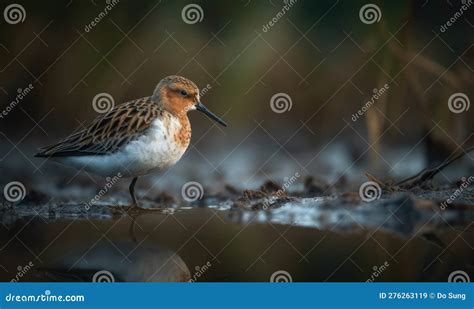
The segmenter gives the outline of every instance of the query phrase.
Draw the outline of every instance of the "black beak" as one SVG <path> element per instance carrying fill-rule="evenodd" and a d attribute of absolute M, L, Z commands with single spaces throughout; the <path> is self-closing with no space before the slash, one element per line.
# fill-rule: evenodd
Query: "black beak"
<path fill-rule="evenodd" d="M 227 127 L 227 124 L 217 116 L 206 108 L 201 102 L 198 102 L 196 105 L 196 109 L 199 111 L 203 112 L 205 114 L 210 118 L 214 120 L 220 124 L 225 127 Z"/>

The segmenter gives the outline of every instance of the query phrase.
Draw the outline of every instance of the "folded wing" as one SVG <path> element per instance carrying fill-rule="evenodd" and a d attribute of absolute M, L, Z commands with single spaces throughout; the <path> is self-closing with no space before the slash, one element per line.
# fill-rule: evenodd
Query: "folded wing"
<path fill-rule="evenodd" d="M 54 157 L 77 156 L 103 155 L 113 153 L 120 149 L 148 129 L 151 125 L 153 120 L 163 114 L 163 110 L 156 104 L 151 101 L 150 97 L 146 97 L 119 105 L 105 114 L 98 117 L 86 128 L 63 139 L 56 144 L 41 148 L 39 153 L 34 156 L 39 157 Z"/>

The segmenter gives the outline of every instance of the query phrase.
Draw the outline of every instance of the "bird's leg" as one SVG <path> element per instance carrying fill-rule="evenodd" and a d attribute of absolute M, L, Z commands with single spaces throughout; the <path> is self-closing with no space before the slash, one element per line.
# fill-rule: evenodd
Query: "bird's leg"
<path fill-rule="evenodd" d="M 135 226 L 137 217 L 136 215 L 132 217 L 132 221 L 130 225 L 129 232 L 129 234 L 132 240 L 136 243 L 137 243 L 137 239 L 135 233 Z"/>
<path fill-rule="evenodd" d="M 132 206 L 130 210 L 133 212 L 136 212 L 137 210 L 144 211 L 153 211 L 160 210 L 157 208 L 144 208 L 140 207 L 135 193 L 135 186 L 138 179 L 138 177 L 134 177 L 131 183 L 130 182 L 129 191 L 131 196 L 132 202 Z"/>
<path fill-rule="evenodd" d="M 132 199 L 132 203 L 133 205 L 131 209 L 132 210 L 137 210 L 141 209 L 138 204 L 138 201 L 135 194 L 135 186 L 138 179 L 138 177 L 134 177 L 131 183 L 130 182 L 129 191 Z M 134 242 L 138 242 L 137 241 L 135 234 L 135 229 L 134 229 L 137 216 L 137 214 L 131 215 L 127 212 L 127 214 L 131 217 L 132 221 L 129 229 L 129 233 L 131 237 Z"/>
<path fill-rule="evenodd" d="M 130 182 L 129 190 L 132 200 L 133 205 L 133 209 L 138 209 L 141 207 L 139 207 L 137 199 L 135 193 L 135 186 L 138 179 L 138 177 L 134 177 L 131 183 Z"/>

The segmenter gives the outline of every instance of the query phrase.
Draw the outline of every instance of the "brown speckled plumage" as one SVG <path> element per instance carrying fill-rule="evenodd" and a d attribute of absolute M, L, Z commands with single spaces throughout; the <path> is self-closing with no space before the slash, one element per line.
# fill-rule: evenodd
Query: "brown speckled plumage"
<path fill-rule="evenodd" d="M 174 134 L 173 138 L 176 143 L 182 147 L 183 147 L 187 148 L 189 144 L 191 137 L 191 128 L 190 123 L 187 117 L 181 117 L 180 121 L 182 126 L 180 130 L 176 133 Z"/>
<path fill-rule="evenodd" d="M 86 128 L 63 139 L 57 143 L 40 149 L 40 152 L 35 156 L 42 157 L 62 157 L 75 156 L 104 155 L 114 153 L 145 132 L 150 126 L 154 119 L 161 117 L 165 123 L 169 123 L 172 115 L 178 118 L 182 125 L 181 129 L 171 137 L 170 131 L 164 138 L 173 138 L 176 143 L 185 148 L 189 145 L 191 134 L 191 129 L 187 114 L 190 107 L 197 103 L 199 91 L 195 83 L 183 77 L 174 75 L 163 78 L 158 84 L 152 96 L 130 101 L 119 105 L 104 115 L 99 116 Z M 189 98 L 185 99 L 176 94 L 183 89 L 188 93 Z"/>
<path fill-rule="evenodd" d="M 164 115 L 165 112 L 162 106 L 151 101 L 151 97 L 146 97 L 121 104 L 105 114 L 99 116 L 86 128 L 63 139 L 56 144 L 42 148 L 36 156 L 45 157 L 99 155 L 103 155 L 113 153 L 147 130 L 150 126 L 153 120 Z"/>
<path fill-rule="evenodd" d="M 225 127 L 225 122 L 208 110 L 200 101 L 199 90 L 195 83 L 183 77 L 172 75 L 164 78 L 159 82 L 151 96 L 123 103 L 103 115 L 99 115 L 90 125 L 78 132 L 73 134 L 50 146 L 42 148 L 36 156 L 41 157 L 53 158 L 58 161 L 105 177 L 119 173 L 125 177 L 133 177 L 129 189 L 134 207 L 138 207 L 138 202 L 134 190 L 138 177 L 152 173 L 162 171 L 172 166 L 182 157 L 190 143 L 191 135 L 191 128 L 187 114 L 190 110 L 199 110 Z"/>

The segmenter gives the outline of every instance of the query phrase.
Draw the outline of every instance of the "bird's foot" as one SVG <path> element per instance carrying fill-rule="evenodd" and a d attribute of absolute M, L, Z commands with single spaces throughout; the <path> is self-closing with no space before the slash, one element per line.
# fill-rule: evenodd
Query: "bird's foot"
<path fill-rule="evenodd" d="M 162 209 L 157 208 L 145 208 L 141 207 L 138 203 L 133 203 L 128 207 L 128 211 L 127 212 L 131 213 L 135 213 L 151 211 L 158 211 Z"/>

